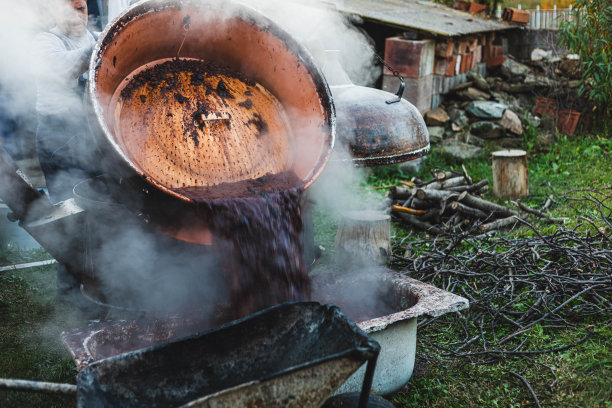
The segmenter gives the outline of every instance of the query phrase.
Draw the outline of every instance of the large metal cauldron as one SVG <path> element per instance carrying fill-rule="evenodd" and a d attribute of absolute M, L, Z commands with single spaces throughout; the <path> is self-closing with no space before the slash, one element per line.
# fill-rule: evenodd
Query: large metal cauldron
<path fill-rule="evenodd" d="M 124 191 L 142 193 L 144 202 L 172 218 L 177 212 L 175 208 L 165 211 L 168 202 L 193 204 L 190 188 L 217 186 L 224 183 L 234 183 L 289 171 L 295 173 L 297 186 L 307 188 L 323 170 L 333 147 L 335 130 L 335 113 L 328 86 L 306 50 L 272 22 L 251 8 L 230 1 L 152 0 L 138 3 L 125 11 L 107 27 L 98 40 L 90 63 L 88 91 L 94 114 L 93 127 L 99 129 L 96 140 L 104 159 L 103 168 L 128 188 Z M 145 83 L 128 84 L 146 70 L 178 59 L 187 65 L 193 62 L 209 64 L 215 68 L 208 73 L 187 77 L 172 72 Z M 200 232 L 206 226 L 196 225 L 190 232 L 183 229 L 171 235 L 189 241 L 202 242 L 210 238 Z M 174 78 L 174 83 L 169 85 L 169 78 Z M 169 86 L 171 92 L 161 92 Z"/>

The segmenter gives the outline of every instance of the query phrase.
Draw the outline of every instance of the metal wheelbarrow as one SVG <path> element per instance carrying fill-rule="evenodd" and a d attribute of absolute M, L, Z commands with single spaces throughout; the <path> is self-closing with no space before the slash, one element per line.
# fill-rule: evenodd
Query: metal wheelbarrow
<path fill-rule="evenodd" d="M 359 403 L 362 408 L 367 406 L 376 360 L 380 349 L 379 345 L 360 329 L 334 306 L 309 301 L 281 304 L 211 330 L 171 342 L 119 355 L 92 363 L 77 375 L 77 407 L 151 407 L 228 407 L 320 407 L 345 380 L 366 361 L 367 368 Z"/>

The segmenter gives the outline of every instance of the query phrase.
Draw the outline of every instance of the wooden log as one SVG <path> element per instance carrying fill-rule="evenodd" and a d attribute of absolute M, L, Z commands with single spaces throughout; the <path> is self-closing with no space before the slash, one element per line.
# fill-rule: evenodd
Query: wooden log
<path fill-rule="evenodd" d="M 415 195 L 410 204 L 410 207 L 415 209 L 428 210 L 437 205 L 436 203 L 425 200 L 418 199 Z"/>
<path fill-rule="evenodd" d="M 487 186 L 489 182 L 488 179 L 484 179 L 479 182 L 475 184 L 458 186 L 454 187 L 448 187 L 447 190 L 450 191 L 457 192 L 461 192 L 466 191 L 470 193 L 475 192 L 479 192 L 483 187 Z"/>
<path fill-rule="evenodd" d="M 436 180 L 441 181 L 456 177 L 461 175 L 454 171 L 445 171 L 437 170 L 435 171 L 434 172 L 434 176 Z"/>
<path fill-rule="evenodd" d="M 492 153 L 493 187 L 493 192 L 495 197 L 508 198 L 518 198 L 525 197 L 529 195 L 527 168 L 527 159 L 526 152 L 522 150 L 503 150 Z"/>
<path fill-rule="evenodd" d="M 393 205 L 391 209 L 393 213 L 394 212 L 401 212 L 410 214 L 415 215 L 425 215 L 427 211 L 423 210 L 420 210 L 401 206 L 397 205 Z"/>
<path fill-rule="evenodd" d="M 445 189 L 449 187 L 453 187 L 467 184 L 467 181 L 464 176 L 460 176 L 449 179 L 441 181 L 436 181 L 429 184 L 425 186 L 425 189 L 440 190 Z"/>
<path fill-rule="evenodd" d="M 459 202 L 454 202 L 450 205 L 452 209 L 460 213 L 468 216 L 472 218 L 481 219 L 485 219 L 490 216 L 483 211 L 476 208 L 469 207 Z"/>
<path fill-rule="evenodd" d="M 392 186 L 389 191 L 390 193 L 390 197 L 395 200 L 406 200 L 411 197 L 413 189 L 410 189 L 398 186 Z"/>
<path fill-rule="evenodd" d="M 401 213 L 397 213 L 398 217 L 402 220 L 411 225 L 432 234 L 441 234 L 443 231 L 439 228 L 429 223 L 418 220 L 415 216 L 407 214 Z"/>
<path fill-rule="evenodd" d="M 390 233 L 390 216 L 384 213 L 376 211 L 350 211 L 345 213 L 340 217 L 338 229 L 335 241 L 335 258 L 338 263 L 344 265 L 384 265 L 389 259 L 391 254 Z"/>
<path fill-rule="evenodd" d="M 459 197 L 459 193 L 443 190 L 417 189 L 415 196 L 420 200 L 440 201 L 446 199 L 447 199 L 451 196 Z"/>
<path fill-rule="evenodd" d="M 502 218 L 494 221 L 480 226 L 479 229 L 482 232 L 486 232 L 499 229 L 505 227 L 512 225 L 518 222 L 518 218 L 515 216 L 510 216 L 512 217 Z"/>
<path fill-rule="evenodd" d="M 519 214 L 517 212 L 510 209 L 480 198 L 475 197 L 471 195 L 464 191 L 456 200 L 470 207 L 476 208 L 481 210 L 487 213 L 492 213 L 497 216 L 504 217 L 516 216 Z"/>

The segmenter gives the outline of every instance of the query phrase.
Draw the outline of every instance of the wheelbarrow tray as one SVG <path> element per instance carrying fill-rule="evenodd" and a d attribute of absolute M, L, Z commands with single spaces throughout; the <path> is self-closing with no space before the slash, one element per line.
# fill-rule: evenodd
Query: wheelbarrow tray
<path fill-rule="evenodd" d="M 334 306 L 310 302 L 297 302 L 279 305 L 206 332 L 167 343 L 119 355 L 95 362 L 79 373 L 77 381 L 77 403 L 79 407 L 251 407 L 318 407 L 355 371 L 366 361 L 375 359 L 380 347 Z"/>

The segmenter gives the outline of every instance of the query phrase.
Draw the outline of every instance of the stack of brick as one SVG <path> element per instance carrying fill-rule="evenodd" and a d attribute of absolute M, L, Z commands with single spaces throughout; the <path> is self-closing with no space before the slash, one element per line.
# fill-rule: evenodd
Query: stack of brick
<path fill-rule="evenodd" d="M 505 61 L 504 45 L 496 45 L 495 31 L 490 33 L 445 39 L 435 42 L 431 39 L 419 40 L 411 40 L 400 37 L 387 38 L 385 46 L 385 61 L 404 78 L 406 85 L 403 97 L 415 105 L 421 113 L 439 106 L 442 100 L 442 95 L 447 94 L 456 86 L 467 81 L 467 72 L 474 71 L 485 77 L 487 67 L 492 67 L 500 65 Z M 392 72 L 383 67 L 383 75 L 382 88 L 389 92 L 396 93 L 400 85 L 399 79 L 393 76 Z M 496 41 L 503 44 L 502 38 Z"/>
<path fill-rule="evenodd" d="M 411 40 L 400 37 L 392 37 L 386 39 L 385 50 L 385 61 L 403 77 L 406 85 L 403 95 L 404 98 L 412 103 L 422 113 L 431 108 L 433 69 L 435 44 L 433 40 L 429 39 L 421 40 Z M 383 74 L 382 89 L 389 92 L 396 93 L 400 86 L 400 80 L 384 67 Z"/>
<path fill-rule="evenodd" d="M 502 45 L 494 45 L 495 33 L 490 33 L 473 36 L 468 36 L 437 41 L 435 46 L 433 76 L 432 99 L 431 109 L 436 108 L 441 103 L 442 95 L 446 94 L 457 85 L 467 81 L 467 72 L 472 71 L 478 72 L 481 76 L 486 76 L 486 68 L 501 65 L 505 59 Z"/>

